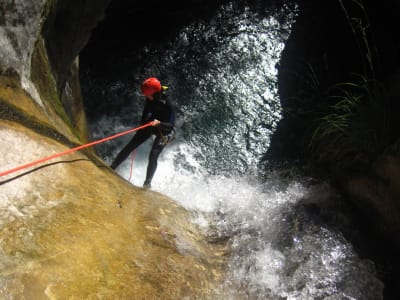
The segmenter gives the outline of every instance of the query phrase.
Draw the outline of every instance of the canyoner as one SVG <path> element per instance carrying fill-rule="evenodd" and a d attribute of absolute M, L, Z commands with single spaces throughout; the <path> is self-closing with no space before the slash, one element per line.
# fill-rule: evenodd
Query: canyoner
<path fill-rule="evenodd" d="M 159 80 L 153 76 L 143 81 L 141 88 L 141 92 L 146 99 L 146 103 L 143 110 L 140 123 L 152 122 L 152 127 L 150 127 L 137 133 L 131 140 L 119 153 L 111 165 L 111 169 L 116 169 L 127 157 L 134 150 L 152 136 L 155 135 L 155 139 L 149 155 L 146 176 L 143 186 L 145 188 L 149 188 L 157 167 L 157 160 L 166 145 L 170 143 L 174 138 L 175 134 L 174 130 L 176 110 L 176 103 L 167 96 L 165 92 L 168 88 L 166 86 L 162 86 Z"/>

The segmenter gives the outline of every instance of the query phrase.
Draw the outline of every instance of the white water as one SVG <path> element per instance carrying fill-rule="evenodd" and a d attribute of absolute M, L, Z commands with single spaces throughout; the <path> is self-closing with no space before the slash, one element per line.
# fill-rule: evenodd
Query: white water
<path fill-rule="evenodd" d="M 177 38 L 146 66 L 146 74 L 140 73 L 135 75 L 139 79 L 150 75 L 155 64 L 163 72 L 173 73 L 176 78 L 171 79 L 173 96 L 177 97 L 180 114 L 178 118 L 177 138 L 160 156 L 158 168 L 152 183 L 153 189 L 169 196 L 181 205 L 195 213 L 194 221 L 210 233 L 210 240 L 228 240 L 232 251 L 229 260 L 228 276 L 218 292 L 222 299 L 381 299 L 383 286 L 375 274 L 373 263 L 360 257 L 341 232 L 341 228 L 352 227 L 350 220 L 340 209 L 340 199 L 326 183 L 313 183 L 307 178 L 284 179 L 279 176 L 279 172 L 271 170 L 267 179 L 260 179 L 256 174 L 259 160 L 268 148 L 270 136 L 273 132 L 281 113 L 277 94 L 275 65 L 278 61 L 286 38 L 281 32 L 288 32 L 291 24 L 279 24 L 273 17 L 260 20 L 258 16 L 247 10 L 231 19 L 224 16 L 231 11 L 227 8 L 215 16 L 215 24 L 194 24 L 185 28 Z M 133 94 L 137 100 L 135 107 L 124 107 L 118 117 L 112 115 L 103 117 L 91 126 L 94 137 L 98 138 L 128 129 L 126 118 L 138 119 L 140 112 L 137 104 L 144 100 Z M 143 185 L 151 140 L 136 151 L 131 183 L 139 186 Z M 109 164 L 130 137 L 125 137 L 112 144 L 98 149 Z M 131 156 L 116 170 L 126 179 L 130 177 L 131 161 Z M 206 48 L 208 44 L 215 44 L 212 52 L 206 49 L 195 49 L 195 60 L 186 52 L 189 45 L 200 45 Z M 235 28 L 230 40 L 226 40 L 226 29 L 218 27 L 218 23 L 227 21 L 226 28 Z M 200 67 L 199 62 L 207 66 Z"/>
<path fill-rule="evenodd" d="M 339 210 L 337 203 L 339 198 L 326 183 L 311 184 L 307 179 L 295 180 L 284 180 L 279 178 L 278 174 L 271 174 L 271 178 L 265 182 L 261 182 L 251 175 L 235 176 L 210 176 L 193 158 L 190 146 L 181 141 L 177 141 L 165 149 L 160 158 L 152 189 L 167 195 L 189 210 L 195 212 L 196 217 L 193 221 L 210 233 L 210 239 L 218 241 L 227 239 L 232 249 L 229 265 L 228 276 L 218 292 L 221 299 L 276 299 L 281 296 L 290 299 L 382 299 L 383 284 L 376 277 L 373 263 L 359 257 L 351 245 L 334 225 L 337 222 L 345 223 L 349 221 L 344 213 Z M 133 166 L 132 183 L 141 187 L 144 180 L 150 143 L 146 143 L 138 149 Z M 184 156 L 191 166 L 190 171 L 174 166 L 174 156 Z M 128 179 L 130 175 L 131 158 L 129 158 L 117 169 L 121 176 Z M 324 214 L 332 215 L 335 221 L 325 224 L 321 221 Z M 315 213 L 306 211 L 308 207 L 317 208 L 319 212 Z"/>

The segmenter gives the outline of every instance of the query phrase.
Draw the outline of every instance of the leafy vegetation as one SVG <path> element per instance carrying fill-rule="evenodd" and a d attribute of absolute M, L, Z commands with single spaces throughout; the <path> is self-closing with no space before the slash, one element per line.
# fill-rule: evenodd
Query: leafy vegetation
<path fill-rule="evenodd" d="M 363 76 L 360 76 L 352 82 L 338 84 L 333 87 L 331 98 L 334 104 L 330 105 L 316 121 L 310 144 L 313 153 L 319 153 L 318 159 L 327 162 L 338 162 L 362 156 L 366 159 L 375 156 L 382 151 L 390 139 L 389 121 L 387 117 L 388 100 L 384 87 L 378 81 L 368 79 Z"/>
<path fill-rule="evenodd" d="M 313 119 L 310 137 L 310 149 L 315 158 L 320 162 L 334 164 L 346 164 L 350 161 L 360 160 L 367 162 L 383 151 L 391 141 L 390 119 L 388 110 L 390 106 L 389 98 L 382 83 L 375 79 L 378 62 L 378 56 L 376 48 L 371 46 L 372 35 L 367 32 L 370 26 L 366 11 L 361 1 L 355 0 L 347 1 L 358 6 L 364 16 L 363 18 L 356 18 L 350 16 L 342 0 L 338 1 L 350 26 L 358 47 L 359 52 L 363 59 L 363 74 L 353 75 L 350 81 L 336 84 L 328 88 L 324 94 L 320 92 L 321 88 L 315 72 L 311 66 L 309 78 L 315 78 L 309 82 L 309 88 L 314 94 L 315 109 L 307 117 Z M 326 97 L 323 99 L 315 99 L 315 97 Z"/>

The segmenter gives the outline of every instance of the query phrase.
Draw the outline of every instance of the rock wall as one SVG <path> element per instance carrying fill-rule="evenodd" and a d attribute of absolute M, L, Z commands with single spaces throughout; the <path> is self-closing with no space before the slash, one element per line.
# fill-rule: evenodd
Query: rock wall
<path fill-rule="evenodd" d="M 0 17 L 0 72 L 3 74 L 10 74 L 18 76 L 24 89 L 28 91 L 40 106 L 44 105 L 30 79 L 31 63 L 31 59 L 34 48 L 41 32 L 43 20 L 42 14 L 45 10 L 47 0 L 35 1 L 30 1 L 19 0 L 15 1 L 0 1 L 1 12 Z"/>
<path fill-rule="evenodd" d="M 333 173 L 334 182 L 365 216 L 366 224 L 373 225 L 371 228 L 375 227 L 375 231 L 383 235 L 385 239 L 392 242 L 398 247 L 400 247 L 400 177 L 400 148 L 398 142 L 387 149 L 382 155 L 372 162 L 364 172 L 344 172 L 340 169 Z"/>
<path fill-rule="evenodd" d="M 105 9 L 111 0 L 95 1 L 54 1 L 50 0 L 10 1 L 0 1 L 1 8 L 0 23 L 0 75 L 11 78 L 14 86 L 18 86 L 27 93 L 36 102 L 31 105 L 37 106 L 55 127 L 71 138 L 75 137 L 82 141 L 86 140 L 88 135 L 86 129 L 85 118 L 80 94 L 78 65 L 79 63 L 78 54 L 86 44 L 94 27 L 103 18 Z M 19 102 L 14 100 L 13 104 L 21 108 Z M 68 129 L 64 128 L 66 123 Z"/>
<path fill-rule="evenodd" d="M 68 118 L 71 122 L 71 126 L 81 133 L 83 139 L 87 138 L 86 127 L 86 120 L 84 115 L 79 83 L 79 60 L 78 55 L 87 43 L 94 28 L 104 16 L 105 9 L 112 0 L 85 1 L 77 0 L 69 1 L 55 1 L 51 6 L 47 17 L 43 25 L 42 34 L 48 55 L 48 59 L 51 64 L 57 89 L 59 92 L 59 98 L 62 105 Z"/>
<path fill-rule="evenodd" d="M 21 299 L 175 299 L 189 298 L 214 299 L 217 285 L 222 278 L 221 268 L 224 262 L 225 245 L 208 244 L 204 233 L 192 223 L 192 215 L 169 199 L 153 192 L 136 188 L 119 177 L 90 151 L 81 151 L 0 178 L 0 298 Z M 79 68 L 78 53 L 87 41 L 91 30 L 100 19 L 108 1 L 34 1 L 12 1 L 0 0 L 0 35 L 0 166 L 3 171 L 67 149 L 87 139 L 85 116 L 81 100 L 78 76 Z"/>
<path fill-rule="evenodd" d="M 354 1 L 326 0 L 328 1 L 299 1 L 300 12 L 290 37 L 283 52 L 279 68 L 279 87 L 284 115 L 273 138 L 267 155 L 269 159 L 283 161 L 288 160 L 292 161 L 301 160 L 305 162 L 313 160 L 310 149 L 310 141 L 315 125 L 307 112 L 315 110 L 328 96 L 328 92 L 334 84 L 354 81 L 354 73 L 377 79 L 384 84 L 386 93 L 385 106 L 387 113 L 381 122 L 389 122 L 385 134 L 389 141 L 381 152 L 367 158 L 362 154 L 355 154 L 345 162 L 332 160 L 329 164 L 320 165 L 337 186 L 368 218 L 385 235 L 400 246 L 400 237 L 398 233 L 400 228 L 400 194 L 396 187 L 398 171 L 400 167 L 397 162 L 400 156 L 400 152 L 396 151 L 399 137 L 397 129 L 399 125 L 397 114 L 399 110 L 399 81 L 400 59 L 399 50 L 400 40 L 397 33 L 398 1 L 379 2 L 367 0 L 356 2 L 362 4 L 362 8 Z M 373 58 L 372 63 L 366 60 L 366 38 Z M 353 29 L 346 17 L 346 13 L 353 19 Z M 364 31 L 357 27 L 360 21 L 365 26 Z M 371 63 L 375 69 L 371 71 Z M 356 38 L 354 28 L 357 30 Z M 345 12 L 341 4 L 346 8 Z"/>
<path fill-rule="evenodd" d="M 221 278 L 221 269 L 225 250 L 223 246 L 210 246 L 198 228 L 191 223 L 191 215 L 170 200 L 156 193 L 135 188 L 123 180 L 101 162 L 90 159 L 84 153 L 77 153 L 25 173 L 3 178 L 0 184 L 0 236 L 0 272 L 1 298 L 22 299 L 177 299 L 196 297 L 203 299 L 213 299 L 216 285 Z M 2 150 L 6 144 L 9 148 L 25 150 L 25 155 L 21 156 L 21 151 L 1 151 L 1 165 L 8 168 L 50 153 L 66 150 L 66 146 L 13 122 L 1 121 Z"/>

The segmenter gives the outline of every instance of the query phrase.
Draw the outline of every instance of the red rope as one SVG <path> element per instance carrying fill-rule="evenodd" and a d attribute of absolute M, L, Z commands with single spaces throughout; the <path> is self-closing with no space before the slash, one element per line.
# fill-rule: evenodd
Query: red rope
<path fill-rule="evenodd" d="M 82 149 L 108 141 L 133 132 L 136 131 L 143 129 L 147 127 L 152 126 L 152 121 L 150 122 L 145 124 L 141 126 L 110 136 L 93 142 L 89 143 L 58 153 L 49 156 L 17 167 L 1 172 L 0 173 L 0 177 L 13 173 L 20 170 L 25 169 L 46 161 L 65 155 L 75 152 Z"/>

